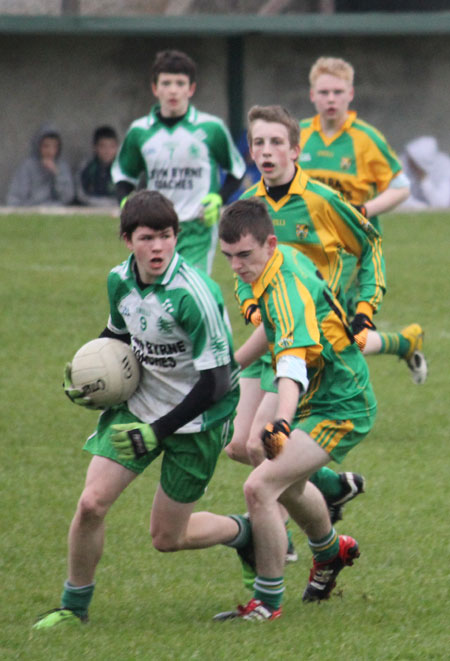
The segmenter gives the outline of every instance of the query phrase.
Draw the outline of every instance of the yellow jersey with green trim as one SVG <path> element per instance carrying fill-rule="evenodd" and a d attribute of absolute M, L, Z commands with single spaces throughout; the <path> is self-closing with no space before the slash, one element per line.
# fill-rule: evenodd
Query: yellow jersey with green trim
<path fill-rule="evenodd" d="M 318 268 L 334 295 L 339 296 L 342 286 L 343 257 L 347 253 L 355 256 L 358 263 L 358 274 L 360 286 L 359 299 L 369 302 L 375 311 L 380 305 L 386 288 L 385 281 L 385 269 L 380 236 L 371 223 L 331 188 L 311 178 L 296 165 L 297 171 L 286 195 L 277 202 L 268 195 L 263 179 L 246 191 L 240 198 L 258 197 L 265 202 L 279 243 L 292 246 L 310 258 Z M 251 298 L 250 286 L 244 283 L 238 278 L 236 282 L 236 296 L 244 314 Z"/>
<path fill-rule="evenodd" d="M 299 162 L 302 168 L 312 177 L 328 185 L 341 194 L 345 200 L 353 204 L 361 205 L 387 189 L 392 179 L 402 171 L 401 162 L 383 135 L 374 127 L 358 118 L 356 111 L 349 111 L 347 118 L 341 129 L 332 136 L 326 136 L 322 130 L 319 115 L 300 121 L 300 152 Z M 378 229 L 378 218 L 370 220 Z"/>
<path fill-rule="evenodd" d="M 261 309 L 262 319 L 275 366 L 282 356 L 305 356 L 309 385 L 308 390 L 300 399 L 295 419 L 297 421 L 313 414 L 321 413 L 332 419 L 348 419 L 375 413 L 376 401 L 370 381 L 368 365 L 353 338 L 343 309 L 311 261 L 298 251 L 286 246 L 278 246 L 258 280 L 252 283 L 252 292 Z"/>

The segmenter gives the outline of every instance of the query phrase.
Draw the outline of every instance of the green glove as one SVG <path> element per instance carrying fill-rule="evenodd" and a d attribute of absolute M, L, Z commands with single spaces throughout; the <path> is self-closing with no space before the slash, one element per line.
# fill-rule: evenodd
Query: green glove
<path fill-rule="evenodd" d="M 211 227 L 217 223 L 219 219 L 220 214 L 220 210 L 223 203 L 221 196 L 217 193 L 210 193 L 204 197 L 201 202 L 204 207 L 203 221 L 206 227 Z"/>
<path fill-rule="evenodd" d="M 121 211 L 124 207 L 129 197 L 129 195 L 126 195 L 120 202 L 119 207 Z"/>
<path fill-rule="evenodd" d="M 124 424 L 111 425 L 111 429 L 115 431 L 111 436 L 111 442 L 117 453 L 119 459 L 126 461 L 137 459 L 146 455 L 158 446 L 158 440 L 151 426 L 145 423 L 130 423 Z"/>
<path fill-rule="evenodd" d="M 72 382 L 71 371 L 72 365 L 70 362 L 65 365 L 64 374 L 64 379 L 63 386 L 65 393 L 69 398 L 72 402 L 80 406 L 91 409 L 98 409 L 99 407 L 95 406 L 91 401 L 90 397 L 84 394 L 82 390 L 75 388 Z"/>

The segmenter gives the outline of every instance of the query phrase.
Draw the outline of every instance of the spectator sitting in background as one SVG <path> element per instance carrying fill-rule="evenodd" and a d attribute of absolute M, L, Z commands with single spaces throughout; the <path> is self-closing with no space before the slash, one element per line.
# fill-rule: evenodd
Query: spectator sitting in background
<path fill-rule="evenodd" d="M 96 128 L 93 135 L 93 157 L 82 165 L 77 175 L 76 185 L 77 191 L 77 201 L 84 205 L 99 207 L 117 207 L 117 201 L 114 184 L 111 177 L 111 166 L 116 156 L 118 148 L 118 138 L 115 130 L 107 125 Z"/>
<path fill-rule="evenodd" d="M 42 205 L 54 206 L 59 205 L 69 205 L 74 199 L 74 185 L 70 167 L 66 161 L 61 158 L 62 140 L 59 131 L 52 126 L 45 124 L 32 139 L 30 156 L 19 166 L 12 179 L 7 195 L 6 204 L 10 206 L 22 206 L 26 207 Z"/>
<path fill-rule="evenodd" d="M 404 170 L 410 181 L 410 196 L 399 208 L 403 209 L 446 208 L 450 206 L 450 157 L 439 150 L 436 138 L 431 136 L 421 136 L 407 143 L 404 152 L 401 156 Z"/>

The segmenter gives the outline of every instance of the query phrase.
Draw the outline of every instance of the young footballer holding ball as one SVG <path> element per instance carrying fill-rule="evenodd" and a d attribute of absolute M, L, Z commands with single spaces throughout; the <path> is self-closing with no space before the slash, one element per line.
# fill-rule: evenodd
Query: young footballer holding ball
<path fill-rule="evenodd" d="M 87 473 L 86 481 L 69 532 L 68 578 L 64 584 L 60 607 L 43 614 L 33 627 L 40 631 L 62 624 L 79 625 L 87 620 L 89 606 L 94 592 L 96 568 L 102 556 L 106 514 L 121 494 L 159 455 L 163 455 L 160 480 L 151 509 L 150 533 L 154 547 L 162 552 L 204 548 L 220 543 L 239 549 L 249 544 L 250 524 L 244 517 L 216 515 L 208 512 L 193 512 L 214 472 L 218 456 L 231 437 L 235 409 L 239 394 L 238 375 L 220 289 L 205 273 L 189 265 L 177 252 L 178 217 L 171 202 L 156 191 L 141 191 L 129 197 L 121 212 L 120 233 L 131 253 L 129 259 L 111 270 L 108 279 L 110 314 L 103 336 L 113 337 L 129 343 L 139 360 L 142 372 L 137 390 L 127 402 L 103 411 L 94 434 L 86 442 L 85 449 L 93 455 Z M 65 375 L 65 392 L 75 404 L 90 407 L 89 397 L 73 387 L 68 364 Z"/>

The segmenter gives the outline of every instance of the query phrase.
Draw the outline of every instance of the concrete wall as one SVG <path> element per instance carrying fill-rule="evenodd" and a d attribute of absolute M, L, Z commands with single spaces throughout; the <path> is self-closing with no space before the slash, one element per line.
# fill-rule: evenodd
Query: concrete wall
<path fill-rule="evenodd" d="M 190 53 L 199 64 L 198 92 L 195 97 L 196 105 L 227 119 L 226 42 L 224 38 L 134 38 L 57 36 L 53 37 L 9 35 L 0 40 L 0 87 L 2 94 L 0 172 L 0 203 L 3 203 L 12 172 L 27 154 L 30 137 L 42 122 L 49 120 L 58 125 L 63 135 L 65 155 L 74 168 L 89 151 L 92 131 L 98 124 L 111 123 L 122 137 L 131 120 L 148 112 L 152 99 L 149 87 L 149 67 L 156 50 L 175 47 Z M 374 124 L 388 136 L 393 147 L 400 151 L 407 139 L 423 134 L 432 134 L 438 137 L 442 150 L 450 152 L 450 136 L 448 124 L 450 113 L 450 40 L 446 37 L 326 38 L 277 38 L 261 36 L 248 36 L 245 43 L 245 82 L 244 109 L 253 104 L 282 103 L 300 117 L 312 115 L 312 107 L 309 101 L 307 76 L 310 65 L 319 55 L 332 54 L 349 59 L 356 68 L 356 98 L 353 106 L 365 120 Z"/>

